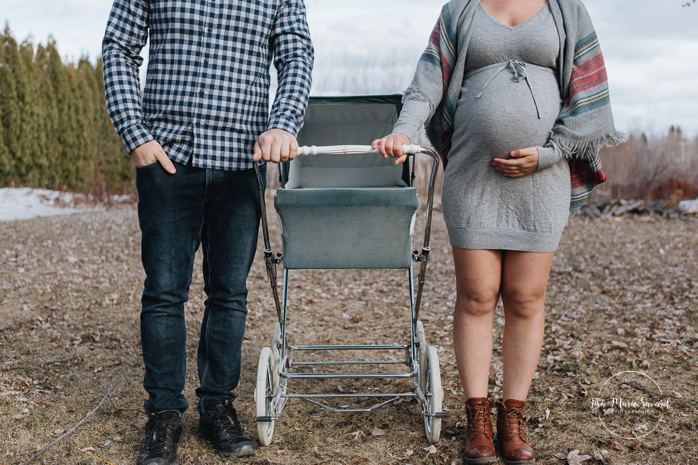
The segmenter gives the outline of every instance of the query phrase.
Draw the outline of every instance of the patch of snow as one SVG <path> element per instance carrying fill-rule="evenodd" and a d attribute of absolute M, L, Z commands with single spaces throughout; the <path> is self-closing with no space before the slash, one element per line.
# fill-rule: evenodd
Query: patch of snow
<path fill-rule="evenodd" d="M 688 200 L 680 202 L 678 207 L 681 212 L 685 214 L 693 214 L 698 213 L 698 199 L 694 200 Z"/>
<path fill-rule="evenodd" d="M 102 210 L 99 208 L 74 208 L 69 206 L 75 198 L 74 194 L 43 189 L 21 188 L 0 188 L 0 221 L 7 221 L 29 219 L 39 217 L 80 213 L 96 210 Z"/>

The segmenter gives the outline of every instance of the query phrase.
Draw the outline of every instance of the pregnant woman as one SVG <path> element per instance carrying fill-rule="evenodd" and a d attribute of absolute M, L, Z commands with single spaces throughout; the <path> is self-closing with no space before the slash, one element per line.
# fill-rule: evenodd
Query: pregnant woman
<path fill-rule="evenodd" d="M 454 347 L 466 401 L 467 429 L 464 463 L 478 464 L 496 461 L 487 391 L 492 350 L 492 324 L 497 301 L 502 298 L 505 320 L 503 339 L 503 397 L 497 401 L 497 436 L 503 458 L 510 464 L 535 463 L 535 455 L 524 434 L 524 406 L 543 343 L 545 291 L 553 256 L 569 217 L 582 206 L 592 188 L 605 180 L 597 155 L 602 146 L 622 142 L 622 135 L 615 130 L 610 105 L 604 61 L 588 14 L 580 0 L 455 0 L 446 4 L 404 99 L 404 108 L 392 134 L 373 142 L 384 156 L 396 157 L 396 164 L 407 159 L 399 147 L 410 142 L 424 123 L 430 139 L 442 156 L 445 172 L 442 194 L 443 212 L 453 250 L 457 291 L 454 315 Z"/>

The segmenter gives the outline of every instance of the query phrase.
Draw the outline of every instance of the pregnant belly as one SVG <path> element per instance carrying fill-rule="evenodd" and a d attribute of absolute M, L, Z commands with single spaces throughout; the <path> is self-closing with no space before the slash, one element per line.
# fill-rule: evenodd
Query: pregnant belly
<path fill-rule="evenodd" d="M 453 155 L 476 156 L 482 161 L 498 158 L 510 158 L 510 152 L 517 149 L 544 145 L 561 109 L 561 101 L 556 78 L 551 70 L 533 65 L 526 65 L 527 82 L 523 79 L 516 83 L 514 73 L 508 68 L 497 72 L 501 65 L 484 67 L 479 71 L 467 76 L 464 81 L 456 112 L 453 142 Z"/>

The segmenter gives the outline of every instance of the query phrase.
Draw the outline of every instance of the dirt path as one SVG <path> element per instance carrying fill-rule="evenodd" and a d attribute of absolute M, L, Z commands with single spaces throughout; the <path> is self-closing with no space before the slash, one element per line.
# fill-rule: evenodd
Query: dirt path
<path fill-rule="evenodd" d="M 696 419 L 698 324 L 698 223 L 640 218 L 613 222 L 572 220 L 553 263 L 547 301 L 546 339 L 529 402 L 527 429 L 541 464 L 564 463 L 571 450 L 593 457 L 583 463 L 692 464 L 698 453 L 693 437 L 698 427 Z M 76 432 L 47 451 L 35 464 L 103 464 L 84 451 L 116 465 L 134 463 L 141 447 L 145 415 L 139 412 L 144 398 L 139 336 L 139 302 L 143 276 L 139 259 L 139 231 L 134 207 L 121 207 L 104 212 L 0 223 L 0 464 L 19 464 L 70 429 L 98 404 L 125 372 L 125 377 L 98 411 Z M 449 247 L 441 217 L 437 211 L 432 238 L 432 254 L 422 312 L 427 341 L 439 350 L 446 406 L 454 415 L 444 422 L 442 440 L 428 451 L 419 410 L 415 402 L 399 402 L 370 414 L 332 415 L 301 401 L 290 401 L 277 425 L 274 443 L 243 463 L 272 464 L 460 464 L 464 432 L 461 424 L 463 399 L 457 375 L 451 341 L 454 284 Z M 294 345 L 305 341 L 367 343 L 400 342 L 408 336 L 408 291 L 404 272 L 368 271 L 295 272 L 291 278 L 289 336 Z M 642 439 L 623 440 L 610 435 L 599 420 L 591 402 L 610 375 L 628 370 L 641 370 L 651 377 L 668 397 L 671 404 L 655 430 Z M 248 322 L 237 405 L 244 423 L 255 434 L 252 396 L 260 348 L 270 345 L 276 314 L 259 252 L 248 283 L 250 289 Z M 197 265 L 186 311 L 189 340 L 187 399 L 195 405 L 196 349 L 204 298 L 202 276 Z M 212 449 L 195 436 L 197 415 L 191 408 L 184 417 L 188 440 L 179 451 L 182 464 L 220 463 Z M 495 342 L 490 394 L 493 399 L 501 395 L 501 337 L 503 321 L 500 307 L 495 318 Z M 309 384 L 307 389 L 329 392 L 381 389 L 374 381 Z M 391 383 L 387 389 L 400 389 L 403 384 Z M 271 231 L 278 250 L 278 230 Z"/>

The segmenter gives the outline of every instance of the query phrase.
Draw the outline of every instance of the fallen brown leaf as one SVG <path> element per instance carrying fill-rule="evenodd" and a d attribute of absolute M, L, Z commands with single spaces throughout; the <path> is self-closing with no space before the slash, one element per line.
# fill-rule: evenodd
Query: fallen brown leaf
<path fill-rule="evenodd" d="M 600 441 L 601 443 L 611 447 L 619 451 L 624 451 L 625 447 L 621 445 L 618 441 L 612 438 L 610 439 L 601 439 Z"/>

